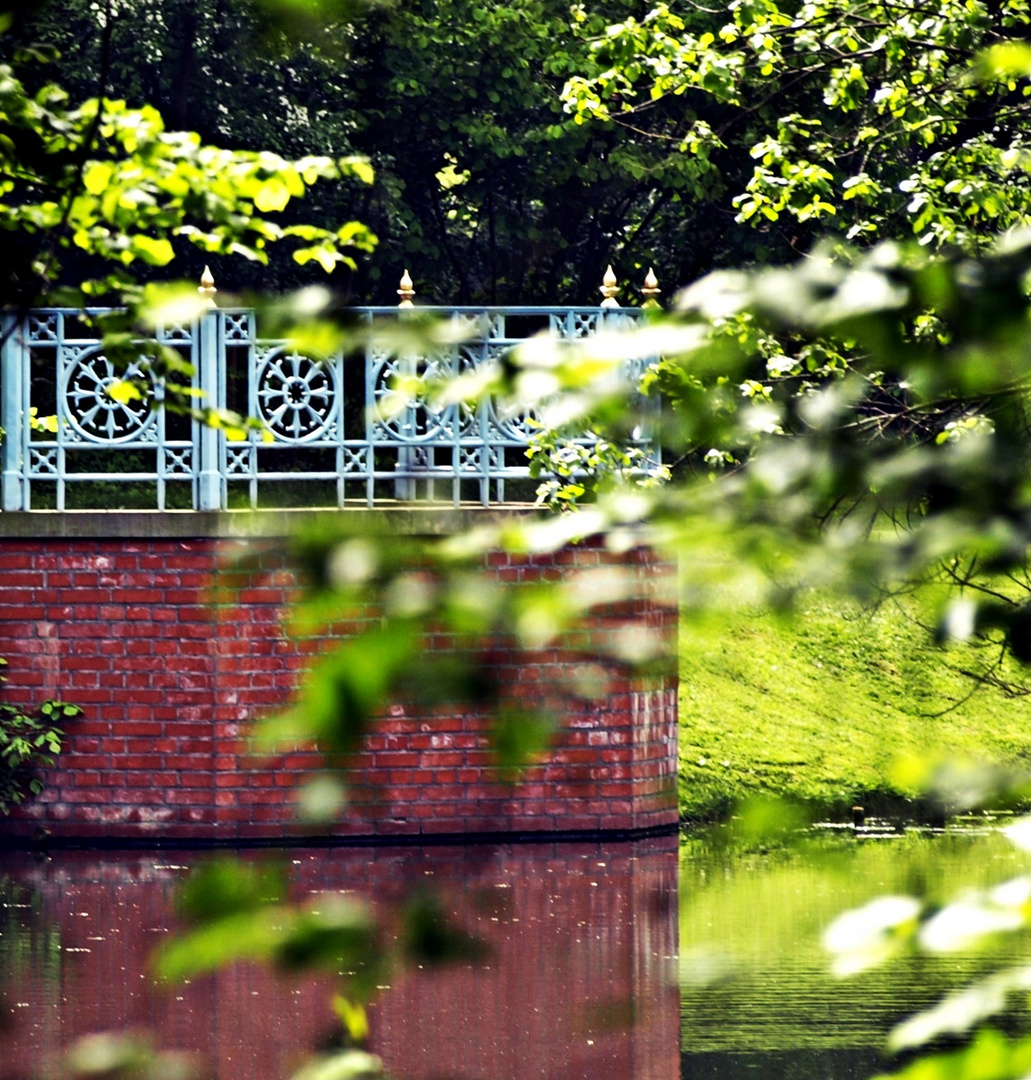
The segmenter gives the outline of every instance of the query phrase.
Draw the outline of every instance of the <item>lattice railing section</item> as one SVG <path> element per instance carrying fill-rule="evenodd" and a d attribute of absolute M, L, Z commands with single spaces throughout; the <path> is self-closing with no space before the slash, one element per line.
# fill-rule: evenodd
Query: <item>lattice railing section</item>
<path fill-rule="evenodd" d="M 161 328 L 153 341 L 176 351 L 192 370 L 179 387 L 200 402 L 236 411 L 261 423 L 243 437 L 233 436 L 161 407 L 169 387 L 151 374 L 144 359 L 126 370 L 117 370 L 91 328 L 90 312 L 52 309 L 34 311 L 21 321 L 7 316 L 0 378 L 3 399 L 2 504 L 4 510 L 99 508 L 211 509 L 268 506 L 367 506 L 418 499 L 481 504 L 532 501 L 536 482 L 530 479 L 526 446 L 537 428 L 531 413 L 502 411 L 494 401 L 438 407 L 416 400 L 395 409 L 397 380 L 414 376 L 433 381 L 493 363 L 515 345 L 542 330 L 567 339 L 591 335 L 603 327 L 626 326 L 637 314 L 624 308 L 453 308 L 439 313 L 457 325 L 462 342 L 427 356 L 398 355 L 373 344 L 361 355 L 318 361 L 295 351 L 288 343 L 260 338 L 253 310 L 215 309 L 192 324 Z M 151 381 L 151 399 L 122 401 L 106 392 L 114 380 L 137 376 Z M 364 308 L 354 313 L 368 323 L 399 318 L 396 308 Z"/>
<path fill-rule="evenodd" d="M 188 416 L 178 415 L 161 408 L 167 384 L 149 378 L 142 362 L 118 370 L 105 353 L 91 326 L 90 313 L 67 310 L 32 311 L 17 327 L 6 324 L 0 380 L 2 394 L 3 458 L 2 493 L 4 510 L 139 505 L 188 508 L 196 504 L 198 424 Z M 197 326 L 164 327 L 154 340 L 175 350 L 195 371 L 197 366 Z M 150 380 L 152 400 L 119 401 L 106 392 L 114 381 L 129 378 Z M 197 389 L 196 376 L 184 378 L 184 386 Z"/>

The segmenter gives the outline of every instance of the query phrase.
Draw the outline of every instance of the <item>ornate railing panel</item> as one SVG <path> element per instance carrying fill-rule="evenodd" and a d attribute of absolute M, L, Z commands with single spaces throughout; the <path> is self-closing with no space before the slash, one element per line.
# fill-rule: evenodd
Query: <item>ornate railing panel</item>
<path fill-rule="evenodd" d="M 444 378 L 496 361 L 505 351 L 541 330 L 567 338 L 591 335 L 603 325 L 626 325 L 637 313 L 623 309 L 451 308 L 438 313 L 458 324 L 462 342 L 430 355 L 397 355 L 373 344 L 358 356 L 339 355 L 321 362 L 294 351 L 288 343 L 259 338 L 254 311 L 218 308 L 191 325 L 162 328 L 153 340 L 178 352 L 194 368 L 189 388 L 199 400 L 258 419 L 261 428 L 236 438 L 160 407 L 168 388 L 150 374 L 154 401 L 119 402 L 105 392 L 113 379 L 141 374 L 141 367 L 117 372 L 89 327 L 89 312 L 35 310 L 17 324 L 7 316 L 0 380 L 3 395 L 2 504 L 4 510 L 135 507 L 212 509 L 280 505 L 328 506 L 371 505 L 419 498 L 459 504 L 533 500 L 526 447 L 537 426 L 527 413 L 503 413 L 493 401 L 436 408 L 422 401 L 392 408 L 395 380 L 409 376 Z M 367 322 L 399 318 L 396 308 L 365 308 L 354 313 Z"/>
<path fill-rule="evenodd" d="M 59 510 L 107 505 L 191 508 L 197 504 L 198 426 L 190 417 L 170 413 L 160 407 L 166 386 L 152 378 L 153 401 L 118 401 L 105 392 L 115 379 L 145 376 L 140 363 L 118 372 L 89 325 L 89 312 L 52 309 L 30 312 L 18 327 L 5 326 L 0 383 L 2 394 L 2 497 L 4 509 L 50 508 Z M 196 370 L 197 326 L 170 326 L 160 331 L 154 341 L 173 348 Z"/>

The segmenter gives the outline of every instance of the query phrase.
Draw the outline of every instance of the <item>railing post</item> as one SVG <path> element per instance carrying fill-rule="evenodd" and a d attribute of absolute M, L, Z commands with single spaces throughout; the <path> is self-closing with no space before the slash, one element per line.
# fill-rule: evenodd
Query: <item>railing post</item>
<path fill-rule="evenodd" d="M 208 300 L 211 310 L 204 312 L 198 320 L 197 354 L 198 386 L 202 394 L 201 401 L 206 409 L 216 409 L 221 407 L 219 370 L 220 366 L 219 313 L 214 302 L 214 283 L 209 269 L 205 267 L 198 292 Z M 198 452 L 198 475 L 197 509 L 202 511 L 223 510 L 221 475 L 219 465 L 220 433 L 210 422 L 200 425 Z"/>
<path fill-rule="evenodd" d="M 415 295 L 414 284 L 407 268 L 405 268 L 396 293 L 402 298 L 397 307 L 402 310 L 414 308 L 413 299 Z M 395 497 L 398 501 L 414 500 L 417 495 L 416 479 L 410 476 L 403 476 L 394 481 Z M 415 460 L 413 447 L 402 444 L 398 446 L 395 470 L 400 473 L 410 473 Z M 413 435 L 415 431 L 415 407 L 410 404 L 405 408 L 405 420 L 401 427 L 402 435 Z M 417 365 L 415 358 L 407 356 L 399 360 L 399 366 L 404 369 L 404 374 L 415 376 Z"/>
<path fill-rule="evenodd" d="M 0 424 L 4 432 L 0 446 L 0 461 L 3 465 L 0 480 L 0 506 L 4 512 L 26 510 L 23 474 L 23 457 L 25 445 L 25 427 L 28 423 L 27 404 L 24 400 L 25 354 L 18 318 L 14 312 L 3 312 L 0 326 L 3 343 L 0 353 L 0 384 L 2 388 L 2 407 L 0 411 Z"/>
<path fill-rule="evenodd" d="M 615 274 L 611 265 L 609 265 L 603 277 L 603 283 L 600 288 L 603 298 L 600 306 L 607 309 L 616 308 L 620 306 L 616 298 L 620 290 L 617 285 L 617 279 Z"/>
<path fill-rule="evenodd" d="M 641 305 L 642 309 L 661 309 L 661 305 L 657 298 L 661 294 L 661 290 L 658 286 L 658 281 L 653 268 L 650 267 L 645 278 L 643 285 L 640 291 L 644 299 Z"/>

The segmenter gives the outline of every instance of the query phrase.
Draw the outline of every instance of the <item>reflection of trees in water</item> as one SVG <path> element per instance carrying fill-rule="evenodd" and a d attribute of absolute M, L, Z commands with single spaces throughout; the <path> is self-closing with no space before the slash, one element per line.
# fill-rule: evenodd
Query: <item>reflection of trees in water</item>
<path fill-rule="evenodd" d="M 987 951 L 904 957 L 850 979 L 831 975 L 831 959 L 822 944 L 822 932 L 843 911 L 884 895 L 930 894 L 931 901 L 943 902 L 965 889 L 994 884 L 1025 869 L 1021 853 L 1000 835 L 949 834 L 937 836 L 904 835 L 892 840 L 858 841 L 850 837 L 828 838 L 760 853 L 756 848 L 728 847 L 700 838 L 687 840 L 682 848 L 680 929 L 684 1052 L 693 1055 L 727 1054 L 743 1070 L 745 1056 L 770 1052 L 770 1070 L 776 1077 L 782 1054 L 804 1050 L 826 1054 L 845 1048 L 880 1053 L 890 1028 L 913 1011 L 931 1005 L 945 993 L 997 968 L 1001 956 L 1008 961 L 1031 956 L 1031 941 L 1012 938 Z M 842 1072 L 799 1073 L 795 1075 L 843 1076 Z M 704 1059 L 698 1058 L 699 1077 L 706 1076 Z"/>
<path fill-rule="evenodd" d="M 15 879 L 12 875 L 0 873 L 0 1037 L 6 1038 L 6 1033 L 14 1031 L 19 1022 L 38 1022 L 37 1002 L 26 1001 L 25 991 L 34 979 L 50 985 L 59 985 L 62 957 L 62 936 L 60 926 L 45 917 L 43 894 L 31 885 Z M 0 1075 L 3 1075 L 3 1056 L 0 1054 Z"/>

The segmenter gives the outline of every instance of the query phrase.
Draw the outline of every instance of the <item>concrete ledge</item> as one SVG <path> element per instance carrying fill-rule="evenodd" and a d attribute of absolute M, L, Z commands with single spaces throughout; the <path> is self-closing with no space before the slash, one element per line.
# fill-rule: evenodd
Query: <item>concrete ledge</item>
<path fill-rule="evenodd" d="M 451 507 L 411 506 L 314 510 L 304 509 L 211 512 L 197 511 L 139 511 L 135 510 L 37 511 L 0 513 L 0 538 L 37 539 L 84 539 L 203 538 L 238 539 L 259 536 L 289 536 L 299 528 L 345 521 L 351 526 L 363 523 L 378 529 L 413 535 L 449 535 L 474 526 L 500 523 L 513 517 L 536 516 L 542 512 L 527 504 L 510 504 L 485 508 L 473 507 L 456 509 Z"/>

